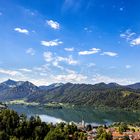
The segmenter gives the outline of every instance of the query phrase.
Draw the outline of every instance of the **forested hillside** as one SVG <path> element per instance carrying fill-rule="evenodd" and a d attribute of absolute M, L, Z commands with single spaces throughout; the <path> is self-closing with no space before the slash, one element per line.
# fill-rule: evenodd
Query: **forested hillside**
<path fill-rule="evenodd" d="M 51 90 L 48 90 L 45 94 L 41 94 L 33 96 L 29 96 L 28 99 L 28 101 L 36 101 L 41 103 L 54 102 L 69 103 L 77 105 L 86 105 L 103 106 L 123 108 L 128 108 L 139 109 L 140 107 L 140 96 L 139 91 L 134 90 L 126 87 L 118 86 L 111 86 L 111 87 L 107 85 L 102 83 L 97 85 L 76 84 L 75 84 L 68 83 L 64 85 Z"/>

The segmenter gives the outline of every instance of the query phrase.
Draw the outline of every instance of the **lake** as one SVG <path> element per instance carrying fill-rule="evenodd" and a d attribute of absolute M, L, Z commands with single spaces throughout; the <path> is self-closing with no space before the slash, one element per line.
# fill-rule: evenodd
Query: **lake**
<path fill-rule="evenodd" d="M 106 124 L 110 124 L 114 122 L 140 122 L 140 112 L 121 111 L 119 110 L 107 110 L 109 109 L 103 110 L 99 109 L 95 109 L 91 107 L 83 107 L 77 108 L 79 107 L 71 108 L 53 109 L 47 109 L 43 107 L 37 106 L 16 105 L 9 105 L 9 108 L 14 110 L 18 112 L 20 114 L 25 114 L 29 117 L 31 116 L 35 116 L 39 115 L 43 122 L 44 121 L 50 123 L 50 122 L 55 123 L 59 122 L 58 123 L 63 121 L 68 122 L 72 121 L 77 122 L 81 122 L 82 120 L 82 119 L 87 123 L 92 123 L 93 125 Z"/>

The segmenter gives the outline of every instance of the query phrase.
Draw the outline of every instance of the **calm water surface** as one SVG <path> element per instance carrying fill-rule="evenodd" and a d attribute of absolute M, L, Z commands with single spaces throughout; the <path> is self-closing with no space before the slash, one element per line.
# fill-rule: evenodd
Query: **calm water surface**
<path fill-rule="evenodd" d="M 122 111 L 108 110 L 94 109 L 90 107 L 74 108 L 53 109 L 47 109 L 43 107 L 35 106 L 16 105 L 9 105 L 9 109 L 10 108 L 16 111 L 20 114 L 22 113 L 27 115 L 29 117 L 38 115 L 43 120 L 41 121 L 50 122 L 48 123 L 52 122 L 55 123 L 64 121 L 68 122 L 72 121 L 77 122 L 81 122 L 81 121 L 83 118 L 86 123 L 91 123 L 96 125 L 99 124 L 110 124 L 114 122 L 140 122 L 140 112 L 132 112 Z"/>

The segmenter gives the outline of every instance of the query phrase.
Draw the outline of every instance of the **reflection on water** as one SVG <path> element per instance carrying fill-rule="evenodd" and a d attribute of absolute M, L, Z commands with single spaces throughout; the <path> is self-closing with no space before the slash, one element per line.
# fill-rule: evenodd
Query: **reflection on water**
<path fill-rule="evenodd" d="M 9 105 L 9 108 L 13 109 L 19 113 L 21 114 L 22 113 L 26 114 L 28 116 L 32 116 L 39 115 L 43 121 L 56 123 L 59 122 L 63 121 L 70 122 L 70 121 L 79 122 L 83 119 L 88 123 L 99 124 L 109 124 L 115 122 L 136 122 L 140 121 L 140 112 L 134 113 L 136 112 L 118 111 L 110 110 L 106 110 L 94 109 L 90 107 L 78 108 L 72 108 L 54 109 L 44 109 L 46 108 L 36 106 L 36 107 L 31 106 L 19 105 Z"/>
<path fill-rule="evenodd" d="M 39 117 L 40 117 L 42 121 L 50 123 L 54 123 L 54 124 L 62 122 L 65 122 L 61 119 L 59 119 L 51 116 L 45 115 L 39 115 Z"/>

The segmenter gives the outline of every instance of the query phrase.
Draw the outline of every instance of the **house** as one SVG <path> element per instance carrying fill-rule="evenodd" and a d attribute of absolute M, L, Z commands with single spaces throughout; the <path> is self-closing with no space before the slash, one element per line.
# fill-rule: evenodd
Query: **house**
<path fill-rule="evenodd" d="M 125 134 L 121 134 L 118 132 L 114 132 L 112 133 L 113 139 L 114 140 L 124 139 L 126 135 Z"/>
<path fill-rule="evenodd" d="M 112 133 L 116 131 L 116 129 L 114 128 L 110 128 L 106 129 L 106 132 L 111 132 Z"/>
<path fill-rule="evenodd" d="M 87 140 L 94 140 L 94 137 L 91 136 L 87 136 Z"/>
<path fill-rule="evenodd" d="M 97 135 L 97 131 L 98 130 L 94 129 L 90 131 L 87 131 L 87 140 L 94 140 Z"/>
<path fill-rule="evenodd" d="M 140 140 L 140 132 L 135 132 L 130 136 L 132 140 Z"/>

